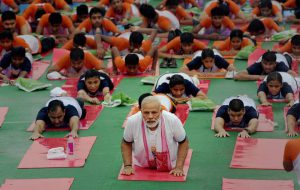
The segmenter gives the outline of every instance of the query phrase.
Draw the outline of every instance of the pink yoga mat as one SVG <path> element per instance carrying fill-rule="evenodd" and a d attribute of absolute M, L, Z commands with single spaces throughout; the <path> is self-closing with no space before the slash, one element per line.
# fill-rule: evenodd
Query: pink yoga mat
<path fill-rule="evenodd" d="M 142 168 L 137 166 L 134 166 L 135 174 L 130 176 L 122 175 L 121 172 L 123 168 L 123 165 L 119 173 L 118 180 L 137 181 L 173 181 L 182 182 L 186 181 L 186 179 L 188 172 L 190 164 L 190 162 L 192 154 L 192 149 L 189 149 L 184 165 L 184 173 L 185 175 L 181 177 L 174 177 L 174 176 L 169 174 L 169 172 L 158 172 L 158 171 L 146 168 Z"/>
<path fill-rule="evenodd" d="M 272 107 L 270 106 L 258 106 L 257 109 L 259 113 L 259 123 L 257 129 L 258 132 L 270 132 L 274 130 L 273 115 Z M 213 113 L 212 118 L 211 130 L 214 130 L 216 114 L 220 106 L 217 106 Z M 224 129 L 227 131 L 242 131 L 242 128 L 229 128 L 225 126 Z"/>
<path fill-rule="evenodd" d="M 30 73 L 28 74 L 29 78 L 31 78 L 37 80 L 44 74 L 48 67 L 50 63 L 48 62 L 50 61 L 36 61 L 32 63 L 32 69 Z"/>
<path fill-rule="evenodd" d="M 49 149 L 57 147 L 64 147 L 66 151 L 67 138 L 41 138 L 34 141 L 27 151 L 20 163 L 18 167 L 22 169 L 33 168 L 64 168 L 69 167 L 67 168 L 83 167 L 87 158 L 96 139 L 95 135 L 90 137 L 82 137 L 74 139 L 75 141 L 75 146 L 74 159 L 68 159 L 68 158 L 61 160 L 47 160 L 47 153 Z"/>
<path fill-rule="evenodd" d="M 300 30 L 300 26 L 298 25 L 290 25 L 290 29 L 295 29 L 299 34 Z"/>
<path fill-rule="evenodd" d="M 70 51 L 65 49 L 54 48 L 53 50 L 52 57 L 52 65 L 55 65 L 61 57 L 65 56 L 66 54 L 70 54 Z"/>
<path fill-rule="evenodd" d="M 47 178 L 45 179 L 6 179 L 4 184 L 1 186 L 0 190 L 43 190 L 41 189 L 48 190 L 69 190 L 74 180 L 74 178 Z"/>
<path fill-rule="evenodd" d="M 77 97 L 77 88 L 78 80 L 80 79 L 76 78 L 69 78 L 65 81 L 67 82 L 62 86 L 62 89 L 66 91 L 69 96 L 73 97 Z M 122 76 L 114 76 L 116 77 L 111 77 L 111 79 L 114 85 L 114 89 L 110 91 L 111 95 L 113 93 L 115 89 L 119 84 L 123 78 Z M 102 101 L 103 100 L 103 96 L 98 96 L 97 98 Z"/>
<path fill-rule="evenodd" d="M 200 80 L 200 82 L 198 86 L 196 87 L 200 88 L 201 91 L 205 94 L 209 93 L 208 92 L 209 87 L 210 83 L 210 80 Z"/>
<path fill-rule="evenodd" d="M 7 107 L 0 107 L 0 128 L 1 128 L 4 121 L 9 108 Z"/>
<path fill-rule="evenodd" d="M 294 185 L 293 180 L 266 180 L 246 179 L 229 179 L 223 178 L 222 186 L 222 190 L 294 190 Z"/>
<path fill-rule="evenodd" d="M 86 107 L 85 105 L 86 113 L 87 111 L 86 116 L 84 119 L 80 120 L 81 125 L 79 127 L 80 130 L 85 130 L 89 129 L 94 122 L 97 118 L 100 113 L 103 109 L 103 106 L 101 105 L 87 105 Z M 46 128 L 46 131 L 61 131 L 70 130 L 70 128 Z M 35 120 L 27 129 L 27 131 L 32 132 L 34 128 L 35 124 Z"/>
<path fill-rule="evenodd" d="M 266 50 L 258 48 L 255 50 L 253 50 L 255 51 L 251 53 L 248 58 L 248 64 L 247 62 L 248 67 L 255 63 L 266 51 Z"/>
<path fill-rule="evenodd" d="M 186 104 L 179 104 L 176 106 L 176 110 L 175 114 L 181 121 L 183 126 L 184 126 L 189 114 L 189 106 Z"/>
<path fill-rule="evenodd" d="M 283 170 L 283 163 L 282 165 L 283 159 L 284 149 L 285 145 L 289 139 L 271 139 L 249 138 L 237 138 L 230 166 L 230 168 L 259 169 L 274 169 Z"/>

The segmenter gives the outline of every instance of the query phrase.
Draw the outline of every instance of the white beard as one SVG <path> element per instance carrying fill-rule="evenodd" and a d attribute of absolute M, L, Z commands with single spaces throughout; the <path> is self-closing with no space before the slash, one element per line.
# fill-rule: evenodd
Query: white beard
<path fill-rule="evenodd" d="M 158 120 L 152 123 L 148 123 L 145 121 L 144 120 L 146 127 L 147 127 L 151 129 L 152 128 L 158 127 L 156 126 L 158 125 L 160 120 L 158 118 Z"/>

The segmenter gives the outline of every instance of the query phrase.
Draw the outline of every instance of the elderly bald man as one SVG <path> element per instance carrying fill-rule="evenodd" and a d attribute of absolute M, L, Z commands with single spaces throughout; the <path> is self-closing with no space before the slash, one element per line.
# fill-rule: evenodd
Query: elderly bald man
<path fill-rule="evenodd" d="M 149 96 L 144 98 L 141 104 L 141 111 L 128 118 L 121 145 L 122 154 L 124 166 L 122 174 L 127 175 L 135 174 L 134 173 L 133 165 L 154 169 L 161 171 L 167 171 L 176 176 L 184 176 L 183 169 L 184 163 L 189 147 L 189 143 L 184 129 L 180 120 L 173 114 L 163 110 L 162 109 L 159 99 L 154 96 Z"/>

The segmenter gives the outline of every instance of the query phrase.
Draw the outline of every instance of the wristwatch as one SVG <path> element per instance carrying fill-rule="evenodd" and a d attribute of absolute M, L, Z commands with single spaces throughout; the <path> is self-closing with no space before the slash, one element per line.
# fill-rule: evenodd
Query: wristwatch
<path fill-rule="evenodd" d="M 242 129 L 246 131 L 247 131 L 248 134 L 250 134 L 250 130 L 247 128 Z"/>

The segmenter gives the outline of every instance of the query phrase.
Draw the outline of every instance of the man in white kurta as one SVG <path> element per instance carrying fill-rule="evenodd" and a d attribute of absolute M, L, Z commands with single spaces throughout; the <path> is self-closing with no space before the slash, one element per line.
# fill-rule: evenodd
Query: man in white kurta
<path fill-rule="evenodd" d="M 149 161 L 151 162 L 155 161 L 158 157 L 156 153 L 164 152 L 163 147 L 166 144 L 169 153 L 170 169 L 171 170 L 170 174 L 177 176 L 183 176 L 183 166 L 188 150 L 188 142 L 185 131 L 180 120 L 173 114 L 166 111 L 162 111 L 160 101 L 154 96 L 148 96 L 142 102 L 141 111 L 128 118 L 127 124 L 124 132 L 122 144 L 122 153 L 124 165 L 123 174 L 130 175 L 134 173 L 132 165 L 149 168 Z M 146 150 L 146 149 L 148 149 L 148 155 Z M 146 144 L 144 141 L 146 138 Z"/>

